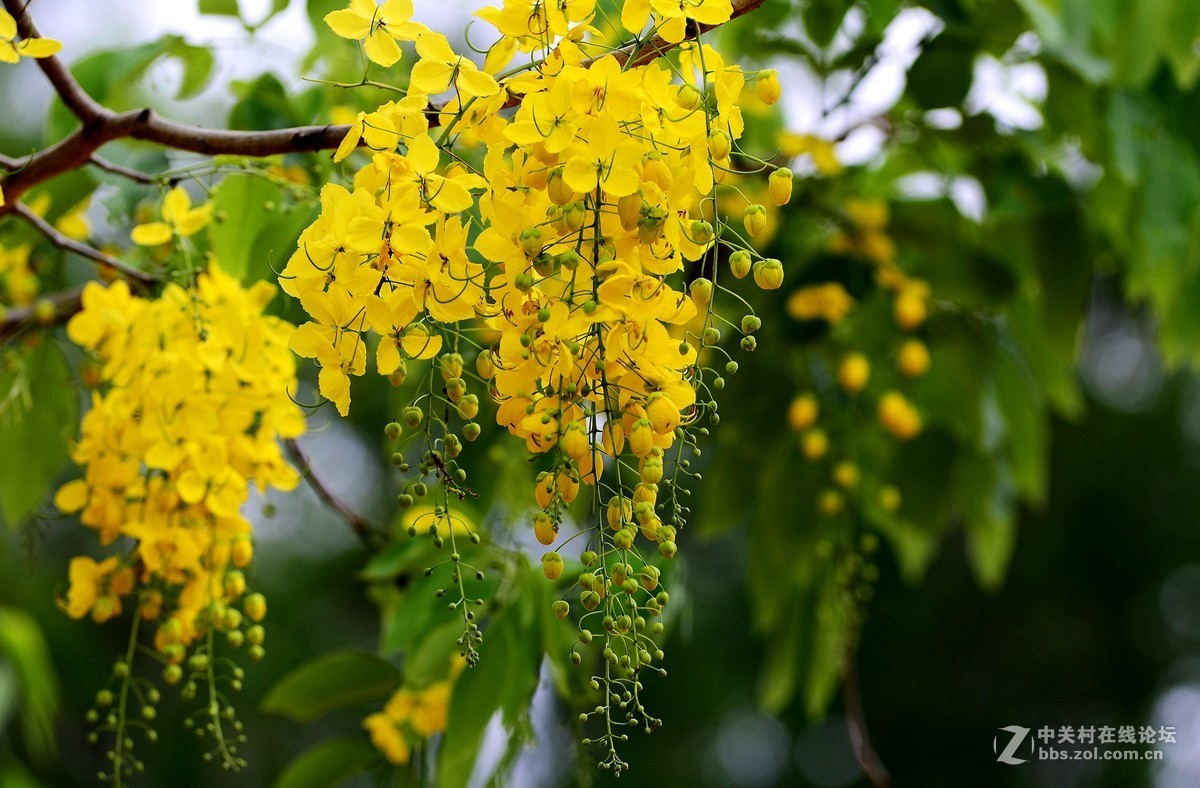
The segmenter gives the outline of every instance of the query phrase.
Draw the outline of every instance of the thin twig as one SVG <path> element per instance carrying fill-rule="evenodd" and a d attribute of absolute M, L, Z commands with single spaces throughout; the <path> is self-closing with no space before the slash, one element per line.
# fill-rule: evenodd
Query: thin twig
<path fill-rule="evenodd" d="M 52 294 L 40 298 L 32 305 L 1 309 L 4 317 L 0 317 L 0 343 L 22 333 L 25 329 L 37 327 L 45 328 L 64 323 L 82 309 L 82 288 L 76 288 L 71 290 Z"/>
<path fill-rule="evenodd" d="M 347 523 L 353 532 L 368 549 L 374 549 L 374 536 L 381 531 L 364 517 L 356 512 L 329 490 L 314 472 L 308 457 L 295 439 L 285 439 L 282 444 L 305 481 L 325 506 Z"/>
<path fill-rule="evenodd" d="M 125 278 L 146 285 L 152 285 L 159 281 L 158 277 L 128 265 L 119 260 L 88 245 L 70 238 L 63 234 L 48 222 L 22 203 L 14 203 L 13 211 L 45 236 L 53 245 L 112 268 Z"/>
<path fill-rule="evenodd" d="M 892 788 L 892 777 L 872 747 L 864 712 L 857 670 L 853 657 L 848 657 L 843 677 L 843 697 L 849 735 L 855 756 L 868 780 L 877 788 Z"/>
<path fill-rule="evenodd" d="M 145 173 L 107 160 L 97 155 L 90 156 L 88 163 L 106 172 L 113 174 L 144 184 L 155 184 L 161 180 Z"/>

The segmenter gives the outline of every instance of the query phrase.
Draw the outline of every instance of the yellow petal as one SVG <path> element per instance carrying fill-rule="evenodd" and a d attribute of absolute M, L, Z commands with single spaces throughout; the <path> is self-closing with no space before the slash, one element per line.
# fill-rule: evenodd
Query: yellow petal
<path fill-rule="evenodd" d="M 431 196 L 430 202 L 436 208 L 444 213 L 451 214 L 467 210 L 473 205 L 473 200 L 468 190 L 457 182 L 443 178 L 434 186 L 435 194 Z"/>
<path fill-rule="evenodd" d="M 400 60 L 402 53 L 400 48 L 396 41 L 382 29 L 378 29 L 367 37 L 364 48 L 367 57 L 373 62 L 385 67 L 390 67 Z"/>
<path fill-rule="evenodd" d="M 443 341 L 440 335 L 429 336 L 424 326 L 413 326 L 400 341 L 405 354 L 414 359 L 424 359 L 431 358 L 439 352 Z"/>
<path fill-rule="evenodd" d="M 341 9 L 325 15 L 324 20 L 334 33 L 341 37 L 353 40 L 359 40 L 365 38 L 370 31 L 370 17 L 364 17 L 350 9 Z"/>
<path fill-rule="evenodd" d="M 449 63 L 427 59 L 423 59 L 413 67 L 410 78 L 410 87 L 427 94 L 437 94 L 443 92 L 449 87 L 454 67 Z"/>
<path fill-rule="evenodd" d="M 176 489 L 181 499 L 186 503 L 193 504 L 203 500 L 207 491 L 207 481 L 196 471 L 190 468 L 181 474 L 176 483 Z"/>
<path fill-rule="evenodd" d="M 574 191 L 586 194 L 594 190 L 597 184 L 596 162 L 583 157 L 576 157 L 568 161 L 563 173 L 563 177 L 566 182 Z"/>
<path fill-rule="evenodd" d="M 42 58 L 51 56 L 62 50 L 62 43 L 54 39 L 40 37 L 22 40 L 17 46 L 18 53 L 23 56 L 37 58 Z"/>
<path fill-rule="evenodd" d="M 440 152 L 437 146 L 427 134 L 423 134 L 412 139 L 409 144 L 406 157 L 415 171 L 423 173 L 430 173 L 436 169 L 440 160 Z"/>
<path fill-rule="evenodd" d="M 16 36 L 17 30 L 14 18 L 4 9 L 0 9 L 0 39 L 13 40 Z"/>
<path fill-rule="evenodd" d="M 57 491 L 54 497 L 54 504 L 61 511 L 65 513 L 73 513 L 83 508 L 87 503 L 89 495 L 89 489 L 87 483 L 82 480 L 74 480 L 64 485 Z"/>
<path fill-rule="evenodd" d="M 466 95 L 484 98 L 496 95 L 500 90 L 499 86 L 493 77 L 475 68 L 468 67 L 464 64 L 459 70 L 457 84 L 460 90 Z"/>
<path fill-rule="evenodd" d="M 318 378 L 320 394 L 334 403 L 340 415 L 344 417 L 348 415 L 350 400 L 350 382 L 348 376 L 337 366 L 326 366 L 321 369 Z"/>
<path fill-rule="evenodd" d="M 164 244 L 170 241 L 174 234 L 171 226 L 163 222 L 153 222 L 133 227 L 131 234 L 131 240 L 138 245 L 147 246 L 156 246 Z"/>
<path fill-rule="evenodd" d="M 191 200 L 185 189 L 177 186 L 170 191 L 164 199 L 162 207 L 162 218 L 168 222 L 176 221 L 191 208 Z"/>
<path fill-rule="evenodd" d="M 212 204 L 206 204 L 176 216 L 176 230 L 180 236 L 186 237 L 194 234 L 209 224 L 212 213 Z"/>
<path fill-rule="evenodd" d="M 357 147 L 361 138 L 364 128 L 363 119 L 366 113 L 360 112 L 355 121 L 335 152 L 333 159 L 336 162 L 340 162 L 350 155 Z"/>

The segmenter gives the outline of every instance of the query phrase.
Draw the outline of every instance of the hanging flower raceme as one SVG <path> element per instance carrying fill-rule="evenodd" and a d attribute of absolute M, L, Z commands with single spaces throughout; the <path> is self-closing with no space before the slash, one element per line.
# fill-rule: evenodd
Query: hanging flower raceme
<path fill-rule="evenodd" d="M 742 152 L 741 95 L 748 85 L 743 71 L 697 40 L 682 43 L 677 59 L 630 64 L 627 53 L 589 44 L 594 2 L 532 3 L 510 0 L 478 13 L 502 34 L 481 67 L 454 52 L 443 35 L 416 31 L 414 63 L 405 97 L 358 116 L 334 160 L 363 152 L 351 188 L 325 186 L 319 217 L 304 231 L 279 283 L 299 300 L 310 318 L 291 338 L 292 349 L 320 364 L 319 391 L 345 416 L 351 403 L 351 381 L 371 365 L 398 385 L 409 375 L 409 363 L 429 359 L 427 385 L 384 432 L 402 445 L 392 458 L 403 472 L 417 471 L 398 498 L 402 507 L 429 493 L 426 478 L 441 482 L 432 493 L 443 516 L 469 489 L 455 458 L 478 434 L 479 390 L 496 402 L 496 422 L 522 441 L 542 465 L 533 490 L 535 537 L 547 546 L 568 537 L 567 507 L 584 491 L 592 500 L 595 518 L 577 586 L 581 626 L 603 629 L 606 688 L 632 687 L 640 670 L 656 670 L 662 655 L 651 638 L 662 625 L 646 623 L 668 603 L 656 562 L 673 557 L 686 511 L 681 483 L 693 476 L 683 451 L 699 456 L 696 440 L 717 417 L 712 392 L 724 383 L 703 361 L 723 354 L 714 309 L 722 267 L 718 245 L 729 246 L 764 290 L 781 286 L 784 268 L 741 242 L 734 227 L 762 228 L 760 204 L 728 223 L 721 212 L 739 198 L 716 198 L 715 190 L 744 162 L 752 172 L 776 172 L 768 192 L 777 204 L 790 197 L 792 174 Z M 729 0 L 679 3 L 627 2 L 621 19 L 635 36 L 651 25 L 670 42 L 680 42 L 699 25 L 721 24 L 733 13 Z M 380 63 L 378 38 L 408 11 L 390 0 L 375 10 L 358 1 L 328 20 L 337 34 L 364 41 L 368 57 Z M 463 568 L 455 557 L 453 574 L 466 627 L 459 648 L 470 665 L 481 634 L 460 581 Z M 759 320 L 750 314 L 741 323 L 741 347 L 752 351 Z M 536 66 L 499 74 L 516 51 L 531 53 Z M 378 718 L 377 737 L 392 757 L 405 753 Z M 541 562 L 550 581 L 561 578 L 563 558 L 552 551 Z M 632 717 L 612 725 L 654 724 L 637 702 Z M 468 535 L 430 527 L 438 544 Z M 427 110 L 431 97 L 448 90 L 453 97 L 435 111 Z M 620 771 L 609 726 L 606 765 Z M 411 464 L 402 446 L 421 447 Z M 571 606 L 561 600 L 554 608 L 564 618 Z M 370 334 L 378 335 L 376 352 L 368 353 Z M 490 346 L 474 343 L 475 330 Z"/>
<path fill-rule="evenodd" d="M 234 649 L 248 642 L 252 660 L 262 656 L 264 599 L 248 592 L 244 571 L 253 556 L 251 524 L 240 512 L 251 488 L 288 490 L 298 485 L 299 475 L 282 457 L 279 439 L 299 436 L 306 429 L 303 414 L 288 396 L 295 383 L 295 363 L 287 344 L 293 327 L 263 312 L 275 289 L 265 282 L 246 288 L 214 267 L 187 289 L 171 283 L 155 300 L 133 295 L 125 283 L 85 286 L 82 309 L 67 325 L 68 336 L 87 351 L 99 366 L 99 382 L 71 457 L 84 468 L 83 478 L 66 483 L 55 495 L 56 506 L 96 532 L 101 545 L 122 549 L 99 562 L 83 555 L 71 560 L 69 589 L 62 607 L 72 617 L 107 621 L 128 606 L 136 611 L 132 643 L 141 624 L 155 627 L 153 640 L 165 668 L 163 678 L 172 685 L 186 678 L 184 696 L 195 695 L 197 682 L 215 682 L 215 636 Z M 128 770 L 136 764 L 128 750 L 124 716 L 104 716 L 97 731 L 115 735 L 115 769 Z M 113 676 L 120 682 L 131 681 L 127 662 Z M 105 715 L 112 694 L 101 693 L 97 701 Z M 237 762 L 218 735 L 226 763 Z"/>

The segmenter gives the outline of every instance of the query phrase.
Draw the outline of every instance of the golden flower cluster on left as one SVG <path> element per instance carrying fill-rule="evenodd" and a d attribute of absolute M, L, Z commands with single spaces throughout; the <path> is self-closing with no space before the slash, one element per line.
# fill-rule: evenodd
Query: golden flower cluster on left
<path fill-rule="evenodd" d="M 295 363 L 287 344 L 293 326 L 263 312 L 276 290 L 263 281 L 247 288 L 214 267 L 187 289 L 171 283 L 155 300 L 133 295 L 126 283 L 88 284 L 83 293 L 83 310 L 68 323 L 68 336 L 95 357 L 100 379 L 71 456 L 86 469 L 83 478 L 66 483 L 55 495 L 56 506 L 96 530 L 103 546 L 124 537 L 134 541 L 127 552 L 98 562 L 83 556 L 72 559 L 65 611 L 76 619 L 90 614 L 99 623 L 121 613 L 121 597 L 138 590 L 142 619 L 159 622 L 154 643 L 170 663 L 182 661 L 189 645 L 210 628 L 237 631 L 243 619 L 257 622 L 265 611 L 258 595 L 245 596 L 245 579 L 240 570 L 252 559 L 251 523 L 239 512 L 253 483 L 262 493 L 269 486 L 286 490 L 297 486 L 298 474 L 283 458 L 278 439 L 298 436 L 306 429 L 303 413 L 287 394 L 295 383 Z M 241 612 L 232 606 L 242 596 Z"/>

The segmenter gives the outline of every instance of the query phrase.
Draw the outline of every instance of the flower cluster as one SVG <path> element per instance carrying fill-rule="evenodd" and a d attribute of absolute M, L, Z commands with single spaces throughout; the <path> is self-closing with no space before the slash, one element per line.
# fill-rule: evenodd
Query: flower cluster
<path fill-rule="evenodd" d="M 295 362 L 287 346 L 292 326 L 263 312 L 275 289 L 265 282 L 246 288 L 214 267 L 187 289 L 171 283 L 155 300 L 134 296 L 124 282 L 86 285 L 82 310 L 68 323 L 68 336 L 92 355 L 99 368 L 98 384 L 71 457 L 86 469 L 83 477 L 59 488 L 54 504 L 96 531 L 102 545 L 132 545 L 127 552 L 97 561 L 82 555 L 71 560 L 69 590 L 62 606 L 71 617 L 105 621 L 121 613 L 123 601 L 136 592 L 133 643 L 139 622 L 155 625 L 154 640 L 167 683 L 185 682 L 184 697 L 196 695 L 196 681 L 207 681 L 215 698 L 214 637 L 219 631 L 232 648 L 249 642 L 251 658 L 261 658 L 266 605 L 260 594 L 248 594 L 244 569 L 252 558 L 251 524 L 239 513 L 251 487 L 293 489 L 300 477 L 282 457 L 278 439 L 298 436 L 306 429 L 303 414 L 288 396 L 295 379 Z M 133 768 L 122 717 L 113 714 L 100 729 L 116 735 L 115 770 Z M 128 686 L 128 660 L 116 678 Z M 221 753 L 235 764 L 222 740 Z"/>
<path fill-rule="evenodd" d="M 443 731 L 446 726 L 449 704 L 455 680 L 467 664 L 456 656 L 452 661 L 448 678 L 434 682 L 421 689 L 404 687 L 395 692 L 381 711 L 367 717 L 363 722 L 374 744 L 392 764 L 405 764 L 410 761 L 413 749 L 419 742 Z"/>
<path fill-rule="evenodd" d="M 829 464 L 831 485 L 821 493 L 817 505 L 822 513 L 831 516 L 843 511 L 848 493 L 869 482 L 872 486 L 872 508 L 891 514 L 901 506 L 901 493 L 895 486 L 880 482 L 876 468 L 865 481 L 860 466 L 868 457 L 831 447 L 830 433 L 844 427 L 837 417 L 848 397 L 851 411 L 856 412 L 864 401 L 871 401 L 880 426 L 895 440 L 906 441 L 916 437 L 922 430 L 922 416 L 904 390 L 910 382 L 924 375 L 931 366 L 931 355 L 925 343 L 909 334 L 924 325 L 928 311 L 929 288 L 925 282 L 909 277 L 897 266 L 894 240 L 887 234 L 888 208 L 885 202 L 853 199 L 845 206 L 845 225 L 832 237 L 831 248 L 834 252 L 858 257 L 873 268 L 876 285 L 891 298 L 892 319 L 899 330 L 887 347 L 888 358 L 872 361 L 864 351 L 844 350 L 832 372 L 839 390 L 824 397 L 833 417 L 821 419 L 821 398 L 817 390 L 803 391 L 795 396 L 786 415 L 790 426 L 801 434 L 800 449 L 807 459 Z M 833 325 L 840 324 L 858 305 L 839 283 L 831 282 L 798 288 L 788 299 L 788 313 L 800 321 L 822 320 Z"/>
<path fill-rule="evenodd" d="M 477 381 L 497 405 L 496 420 L 544 463 L 535 485 L 534 534 L 546 546 L 564 536 L 565 510 L 583 489 L 590 489 L 596 518 L 578 593 L 584 616 L 605 622 L 605 655 L 619 681 L 630 682 L 661 653 L 649 642 L 641 613 L 659 615 L 667 595 L 657 588 L 659 571 L 634 543 L 643 540 L 665 558 L 673 556 L 684 513 L 676 480 L 689 474 L 682 452 L 717 414 L 709 384 L 721 384 L 701 358 L 725 354 L 713 306 L 720 267 L 770 290 L 782 286 L 783 265 L 758 254 L 723 217 L 731 200 L 717 200 L 716 189 L 748 164 L 754 172 L 771 170 L 769 197 L 778 205 L 790 199 L 793 173 L 758 160 L 737 145 L 745 127 L 738 101 L 749 86 L 768 104 L 780 96 L 777 73 L 747 74 L 699 39 L 699 26 L 725 23 L 733 13 L 729 0 L 677 3 L 625 2 L 620 19 L 634 43 L 618 51 L 592 40 L 595 2 L 533 3 L 511 0 L 478 13 L 501 34 L 481 66 L 455 53 L 445 38 L 413 22 L 410 2 L 356 0 L 325 18 L 337 34 L 361 41 L 368 60 L 389 67 L 403 56 L 398 42 L 412 42 L 417 55 L 401 97 L 355 119 L 334 161 L 363 156 L 349 189 L 330 184 L 322 190 L 320 216 L 303 234 L 279 281 L 311 317 L 292 337 L 291 348 L 320 365 L 319 390 L 344 416 L 350 407 L 350 378 L 367 373 L 370 341 L 377 372 L 402 384 L 411 361 L 433 359 L 427 385 L 387 429 L 390 439 L 420 437 L 419 475 L 399 498 L 403 507 L 429 492 L 421 477 L 441 480 L 438 507 L 448 512 L 451 495 L 463 496 L 465 473 L 454 464 L 463 443 L 478 436 L 479 399 L 468 380 Z M 742 223 L 751 238 L 764 232 L 767 210 L 742 196 Z M 745 350 L 754 350 L 758 318 L 748 314 L 735 329 Z M 679 47 L 677 57 L 646 57 L 654 34 Z M 556 551 L 542 560 L 547 576 L 557 581 L 564 562 Z M 608 734 L 609 767 L 622 769 Z M 531 63 L 504 71 L 520 51 Z M 402 471 L 412 470 L 402 451 L 393 456 Z M 435 106 L 430 98 L 449 91 L 450 100 Z M 475 627 L 463 597 L 468 636 Z"/>
<path fill-rule="evenodd" d="M 294 363 L 286 348 L 291 326 L 262 312 L 274 289 L 263 282 L 247 289 L 215 268 L 200 276 L 193 291 L 170 284 L 155 301 L 134 296 L 122 281 L 106 288 L 93 282 L 84 289 L 83 310 L 68 323 L 68 337 L 95 355 L 101 366 L 101 389 L 94 393 L 72 456 L 85 470 L 84 478 L 64 484 L 54 499 L 62 512 L 79 512 L 81 521 L 97 531 L 101 544 L 110 545 L 123 535 L 136 541 L 136 553 L 126 560 L 138 570 L 140 585 L 177 591 L 177 599 L 161 608 L 166 618 L 155 637 L 161 650 L 176 662 L 207 624 L 198 620 L 201 612 L 239 597 L 245 584 L 229 581 L 230 569 L 245 567 L 251 559 L 250 524 L 239 511 L 252 485 L 291 490 L 298 482 L 297 472 L 283 459 L 277 439 L 297 436 L 305 430 L 304 416 L 286 393 L 294 380 Z M 73 583 L 67 610 L 76 618 L 92 611 L 80 599 L 102 599 L 96 588 L 109 583 L 110 573 L 80 571 L 81 587 Z"/>

